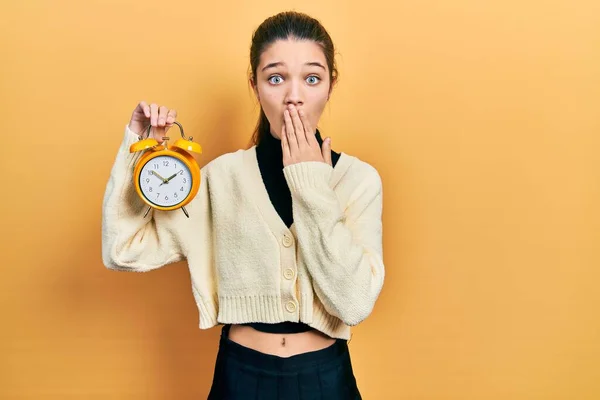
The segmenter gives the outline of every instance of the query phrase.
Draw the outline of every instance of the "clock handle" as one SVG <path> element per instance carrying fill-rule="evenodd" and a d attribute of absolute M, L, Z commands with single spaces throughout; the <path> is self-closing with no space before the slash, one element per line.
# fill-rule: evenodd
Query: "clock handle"
<path fill-rule="evenodd" d="M 184 132 L 182 125 L 179 122 L 175 121 L 173 123 L 179 127 L 180 133 L 183 139 L 185 139 Z M 145 130 L 144 128 L 144 132 L 146 133 L 146 138 L 149 138 L 152 126 L 150 123 Z M 166 136 L 161 139 L 164 141 L 170 139 Z M 190 136 L 187 140 L 192 141 L 193 139 L 194 138 Z M 142 139 L 144 139 L 143 137 L 142 135 Z"/>

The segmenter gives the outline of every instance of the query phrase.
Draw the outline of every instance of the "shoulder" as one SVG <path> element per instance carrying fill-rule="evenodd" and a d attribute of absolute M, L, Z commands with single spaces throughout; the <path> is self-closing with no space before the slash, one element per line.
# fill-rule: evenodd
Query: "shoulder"
<path fill-rule="evenodd" d="M 240 149 L 222 154 L 210 161 L 201 168 L 205 174 L 220 175 L 224 173 L 228 173 L 230 174 L 240 170 L 243 166 L 244 160 L 246 153 L 251 150 Z"/>
<path fill-rule="evenodd" d="M 341 180 L 345 179 L 353 181 L 362 186 L 369 186 L 381 189 L 382 185 L 382 179 L 377 169 L 371 164 L 366 161 L 361 159 L 358 157 L 343 152 L 339 160 L 347 164 Z"/>

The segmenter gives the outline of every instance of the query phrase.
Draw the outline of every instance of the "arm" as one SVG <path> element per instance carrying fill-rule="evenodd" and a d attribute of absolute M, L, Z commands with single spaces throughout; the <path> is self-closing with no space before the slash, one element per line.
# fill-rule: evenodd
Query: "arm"
<path fill-rule="evenodd" d="M 312 161 L 293 164 L 284 168 L 284 174 L 292 193 L 294 221 L 298 240 L 298 246 L 313 280 L 315 292 L 328 312 L 350 326 L 356 325 L 365 319 L 371 312 L 382 288 L 384 277 L 384 268 L 382 252 L 382 188 L 380 176 L 374 168 L 361 180 L 353 192 L 346 210 L 342 210 L 335 192 L 328 184 L 333 168 L 324 162 Z"/>
<path fill-rule="evenodd" d="M 152 209 L 144 219 L 143 216 L 148 206 L 140 199 L 135 189 L 133 178 L 134 166 L 144 152 L 129 153 L 129 146 L 138 140 L 138 135 L 126 127 L 122 141 L 112 168 L 103 199 L 102 222 L 102 257 L 104 265 L 109 269 L 142 272 L 152 270 L 171 263 L 185 259 L 186 253 L 183 240 L 186 236 L 182 230 L 191 225 L 181 210 L 163 211 Z M 203 196 L 200 192 L 206 192 L 205 184 L 203 179 L 197 199 Z M 190 218 L 195 217 L 189 208 Z M 194 215 L 199 218 L 200 209 Z"/>

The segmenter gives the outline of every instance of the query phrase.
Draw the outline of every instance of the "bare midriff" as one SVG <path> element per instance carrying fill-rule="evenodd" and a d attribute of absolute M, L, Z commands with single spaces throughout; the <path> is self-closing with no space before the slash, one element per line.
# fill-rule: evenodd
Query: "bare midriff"
<path fill-rule="evenodd" d="M 305 332 L 286 334 L 288 333 L 272 333 L 259 331 L 250 326 L 238 325 L 233 324 L 229 332 L 229 339 L 241 345 L 266 354 L 275 355 L 281 357 L 287 357 L 308 352 L 320 350 L 330 346 L 336 341 L 334 339 L 317 330 L 312 330 Z"/>

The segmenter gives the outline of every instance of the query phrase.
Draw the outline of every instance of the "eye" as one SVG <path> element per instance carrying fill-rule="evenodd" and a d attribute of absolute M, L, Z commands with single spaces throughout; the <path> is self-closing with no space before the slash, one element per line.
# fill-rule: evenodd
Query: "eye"
<path fill-rule="evenodd" d="M 268 82 L 272 84 L 277 85 L 281 83 L 283 78 L 279 75 L 271 75 L 273 76 L 269 77 Z M 320 77 L 316 75 L 312 75 L 308 77 L 307 78 L 307 82 L 311 85 L 315 85 L 321 81 Z"/>
<path fill-rule="evenodd" d="M 315 75 L 312 75 L 307 78 L 307 81 L 311 79 L 312 77 L 313 79 L 313 81 L 311 82 L 309 81 L 309 84 L 314 85 L 318 83 L 321 80 L 320 77 L 319 77 Z"/>
<path fill-rule="evenodd" d="M 282 79 L 282 77 L 278 75 L 274 75 L 270 77 L 269 77 L 268 81 L 273 84 L 278 84 L 281 82 L 277 83 L 279 82 L 273 82 L 274 77 L 275 78 Z"/>

